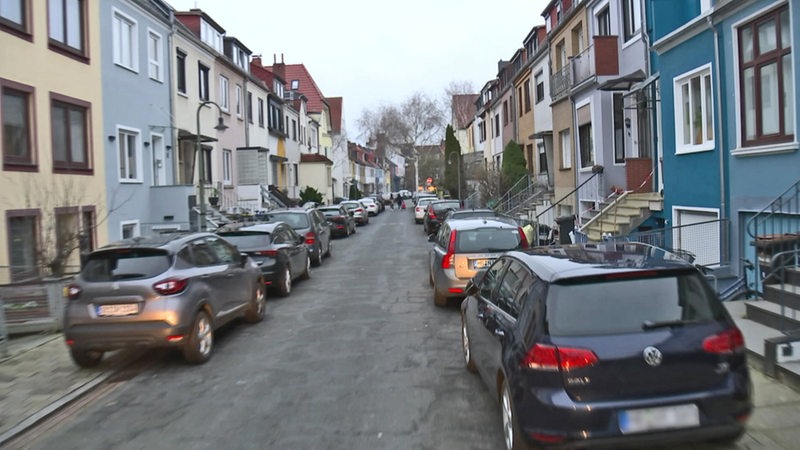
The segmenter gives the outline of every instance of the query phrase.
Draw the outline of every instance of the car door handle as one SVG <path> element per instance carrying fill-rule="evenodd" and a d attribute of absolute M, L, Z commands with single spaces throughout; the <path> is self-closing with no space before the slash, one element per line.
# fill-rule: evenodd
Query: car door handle
<path fill-rule="evenodd" d="M 496 328 L 493 332 L 494 335 L 498 337 L 503 338 L 505 337 L 505 333 L 502 329 Z"/>

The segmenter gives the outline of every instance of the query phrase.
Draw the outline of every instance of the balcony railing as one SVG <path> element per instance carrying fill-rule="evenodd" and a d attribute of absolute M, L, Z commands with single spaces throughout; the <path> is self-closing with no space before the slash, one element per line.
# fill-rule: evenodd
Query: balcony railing
<path fill-rule="evenodd" d="M 566 65 L 552 75 L 550 83 L 551 95 L 554 102 L 568 95 L 571 87 L 571 69 L 570 65 Z"/>
<path fill-rule="evenodd" d="M 572 79 L 575 86 L 595 75 L 594 46 L 591 45 L 570 60 L 570 63 L 572 67 Z"/>

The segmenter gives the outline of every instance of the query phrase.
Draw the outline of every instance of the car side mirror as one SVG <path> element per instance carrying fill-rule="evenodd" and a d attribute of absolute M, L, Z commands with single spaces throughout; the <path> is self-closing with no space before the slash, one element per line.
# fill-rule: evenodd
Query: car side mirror
<path fill-rule="evenodd" d="M 470 279 L 467 283 L 464 290 L 464 293 L 469 296 L 476 294 L 478 292 L 478 288 L 476 284 L 473 279 Z"/>
<path fill-rule="evenodd" d="M 240 264 L 243 268 L 246 265 L 249 259 L 249 256 L 245 253 L 240 253 Z"/>

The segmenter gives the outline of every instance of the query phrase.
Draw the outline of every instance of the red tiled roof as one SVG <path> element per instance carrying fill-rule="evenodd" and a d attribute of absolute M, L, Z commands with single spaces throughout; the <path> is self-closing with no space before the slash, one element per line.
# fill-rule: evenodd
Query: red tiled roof
<path fill-rule="evenodd" d="M 334 163 L 322 154 L 310 153 L 301 153 L 300 163 L 323 163 L 331 165 Z"/>
<path fill-rule="evenodd" d="M 321 113 L 327 104 L 324 96 L 306 68 L 303 64 L 288 64 L 278 63 L 274 65 L 266 67 L 266 69 L 278 74 L 283 68 L 284 80 L 289 87 L 294 79 L 299 81 L 299 87 L 298 91 L 307 97 L 308 101 L 307 107 L 309 113 Z"/>
<path fill-rule="evenodd" d="M 330 111 L 330 118 L 331 128 L 333 132 L 338 133 L 342 132 L 341 131 L 343 97 L 331 97 L 326 99 L 328 103 Z"/>

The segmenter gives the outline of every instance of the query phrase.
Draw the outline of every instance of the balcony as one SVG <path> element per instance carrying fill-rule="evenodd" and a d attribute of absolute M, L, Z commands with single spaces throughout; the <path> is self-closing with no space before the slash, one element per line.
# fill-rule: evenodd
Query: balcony
<path fill-rule="evenodd" d="M 570 65 L 567 65 L 558 70 L 551 76 L 550 85 L 551 95 L 553 102 L 565 97 L 569 94 L 571 87 L 571 69 Z"/>
<path fill-rule="evenodd" d="M 589 79 L 598 76 L 613 76 L 619 74 L 619 57 L 617 41 L 617 36 L 594 36 L 594 40 L 593 44 L 571 59 L 572 75 L 573 86 L 576 86 Z"/>

